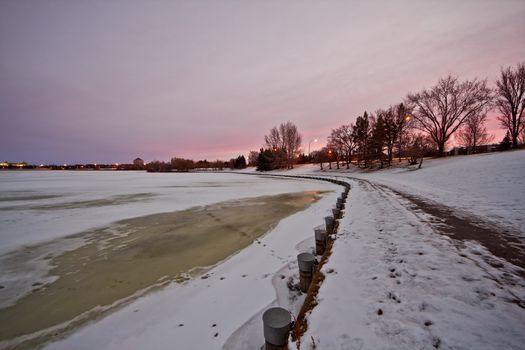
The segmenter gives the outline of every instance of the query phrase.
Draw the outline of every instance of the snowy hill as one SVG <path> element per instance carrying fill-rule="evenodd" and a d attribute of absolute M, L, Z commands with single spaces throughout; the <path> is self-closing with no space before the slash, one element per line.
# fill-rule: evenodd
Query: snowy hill
<path fill-rule="evenodd" d="M 525 227 L 525 151 L 485 154 L 470 156 L 463 156 L 425 161 L 421 169 L 406 168 L 397 168 L 365 174 L 356 174 L 352 176 L 369 179 L 414 194 L 481 216 L 490 221 L 510 226 L 515 230 L 523 232 Z"/>

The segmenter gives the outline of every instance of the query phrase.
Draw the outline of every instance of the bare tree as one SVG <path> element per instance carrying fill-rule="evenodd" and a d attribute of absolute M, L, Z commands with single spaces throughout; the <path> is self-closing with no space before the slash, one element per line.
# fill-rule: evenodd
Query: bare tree
<path fill-rule="evenodd" d="M 267 147 L 274 151 L 281 151 L 285 156 L 285 164 L 287 168 L 293 168 L 294 159 L 299 154 L 299 150 L 302 142 L 302 138 L 295 124 L 289 121 L 285 123 L 281 123 L 278 127 L 273 127 L 268 135 L 265 136 L 265 142 Z"/>
<path fill-rule="evenodd" d="M 476 153 L 476 149 L 478 145 L 486 144 L 493 141 L 494 137 L 488 133 L 485 123 L 487 118 L 487 114 L 475 114 L 466 119 L 463 127 L 459 129 L 457 135 L 457 139 L 462 146 L 469 148 L 472 153 Z"/>
<path fill-rule="evenodd" d="M 378 110 L 376 113 L 377 117 L 382 119 L 384 128 L 384 145 L 387 151 L 388 165 L 390 166 L 393 158 L 394 148 L 397 144 L 399 158 L 400 160 L 403 143 L 403 136 L 407 129 L 410 118 L 407 118 L 408 112 L 403 103 L 401 103 L 390 107 L 386 110 Z"/>
<path fill-rule="evenodd" d="M 314 162 L 314 163 L 318 163 L 320 166 L 320 170 L 322 170 L 324 169 L 323 164 L 323 162 L 328 162 L 328 149 L 325 147 L 322 148 L 322 149 L 314 151 L 311 152 L 311 156 Z"/>
<path fill-rule="evenodd" d="M 284 139 L 282 136 L 278 127 L 273 127 L 268 135 L 265 135 L 265 142 L 267 147 L 272 150 L 275 151 L 279 149 L 283 149 L 285 148 Z"/>
<path fill-rule="evenodd" d="M 512 147 L 515 148 L 518 146 L 518 138 L 521 132 L 525 127 L 525 61 L 518 64 L 515 70 L 510 67 L 501 70 L 501 74 L 500 79 L 496 82 L 497 86 L 496 91 L 497 94 L 496 105 L 501 114 L 498 118 L 502 126 L 508 130 L 512 139 Z"/>
<path fill-rule="evenodd" d="M 407 151 L 408 159 L 409 164 L 414 165 L 419 163 L 418 168 L 421 168 L 422 166 L 425 154 L 431 149 L 433 141 L 430 137 L 431 136 L 420 133 L 412 133 L 407 135 L 408 143 Z"/>
<path fill-rule="evenodd" d="M 341 158 L 345 160 L 347 170 L 351 161 L 351 157 L 355 147 L 354 141 L 352 135 L 353 124 L 349 124 L 347 125 L 343 125 L 335 129 L 332 129 L 331 133 L 328 139 L 328 144 L 333 144 L 338 151 Z"/>
<path fill-rule="evenodd" d="M 248 166 L 256 166 L 258 161 L 259 156 L 259 152 L 255 151 L 250 151 L 248 158 Z"/>
<path fill-rule="evenodd" d="M 439 80 L 437 84 L 429 90 L 424 90 L 415 94 L 409 94 L 407 97 L 407 103 L 412 111 L 412 114 L 416 122 L 416 127 L 425 132 L 430 136 L 438 148 L 438 156 L 443 157 L 446 143 L 456 130 L 460 128 L 466 119 L 473 115 L 484 113 L 490 106 L 493 96 L 491 91 L 486 85 L 486 80 L 479 80 L 475 79 L 471 81 L 467 80 L 463 82 L 458 81 L 458 77 L 449 76 Z"/>
<path fill-rule="evenodd" d="M 284 140 L 286 145 L 286 149 L 288 161 L 288 167 L 292 170 L 296 155 L 299 155 L 302 142 L 302 137 L 298 130 L 297 126 L 291 122 L 287 121 L 289 122 L 280 125 L 281 132 L 284 136 Z"/>
<path fill-rule="evenodd" d="M 338 139 L 334 139 L 329 136 L 328 139 L 327 147 L 329 150 L 331 158 L 335 160 L 337 169 L 341 169 L 339 164 L 342 159 L 343 159 L 344 149 L 344 145 Z"/>

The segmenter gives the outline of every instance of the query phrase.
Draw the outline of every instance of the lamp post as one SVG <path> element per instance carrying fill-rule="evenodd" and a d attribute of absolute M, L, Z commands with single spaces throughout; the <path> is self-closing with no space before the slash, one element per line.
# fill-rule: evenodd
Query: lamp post
<path fill-rule="evenodd" d="M 316 143 L 318 140 L 316 139 L 312 139 L 314 140 L 310 140 L 309 145 L 308 152 L 308 156 L 310 156 L 310 147 L 312 142 Z"/>
<path fill-rule="evenodd" d="M 402 142 L 403 130 L 411 120 L 411 116 L 410 114 L 406 114 L 404 118 L 405 123 L 401 124 L 399 139 L 399 156 L 398 161 L 401 162 L 402 148 Z"/>

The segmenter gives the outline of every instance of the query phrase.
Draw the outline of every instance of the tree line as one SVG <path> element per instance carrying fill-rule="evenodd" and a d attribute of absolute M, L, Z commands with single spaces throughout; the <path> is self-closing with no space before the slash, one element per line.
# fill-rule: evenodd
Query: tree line
<path fill-rule="evenodd" d="M 330 169 L 335 162 L 337 169 L 342 165 L 348 168 L 353 160 L 358 167 L 369 167 L 374 163 L 378 163 L 380 167 L 390 166 L 394 158 L 406 159 L 413 164 L 422 164 L 423 157 L 431 155 L 441 157 L 445 155 L 445 146 L 454 135 L 457 142 L 468 149 L 472 153 L 476 153 L 479 146 L 493 141 L 493 136 L 489 134 L 486 127 L 487 113 L 493 110 L 499 111 L 498 120 L 507 133 L 500 145 L 500 149 L 518 148 L 520 142 L 525 144 L 525 63 L 520 63 L 514 68 L 510 67 L 503 69 L 494 89 L 489 88 L 486 80 L 463 80 L 451 75 L 441 79 L 432 87 L 416 93 L 409 93 L 402 102 L 384 109 L 379 109 L 374 114 L 366 112 L 356 118 L 355 123 L 344 124 L 332 130 L 327 139 L 327 145 L 320 150 L 312 152 L 310 156 L 313 161 L 322 164 L 327 162 Z"/>
<path fill-rule="evenodd" d="M 518 148 L 521 143 L 525 143 L 525 61 L 514 67 L 503 68 L 493 90 L 488 86 L 486 79 L 461 80 L 457 77 L 450 75 L 441 79 L 431 88 L 408 94 L 403 101 L 372 113 L 366 111 L 355 119 L 355 123 L 347 123 L 331 130 L 326 146 L 309 154 L 304 154 L 301 149 L 302 137 L 296 125 L 289 121 L 274 127 L 264 137 L 264 144 L 259 151 L 250 151 L 247 161 L 243 155 L 224 161 L 219 160 L 211 162 L 204 160 L 196 161 L 180 158 L 172 158 L 170 162 L 154 161 L 144 167 L 149 171 L 187 171 L 199 169 L 207 170 L 242 169 L 248 165 L 257 167 L 261 171 L 277 169 L 292 169 L 295 164 L 314 162 L 319 163 L 322 169 L 325 162 L 332 169 L 332 162 L 338 168 L 352 164 L 365 168 L 378 164 L 381 168 L 391 165 L 394 160 L 406 159 L 409 163 L 421 165 L 425 156 L 444 156 L 447 144 L 453 136 L 458 143 L 467 148 L 469 153 L 476 153 L 479 146 L 493 141 L 493 136 L 486 130 L 487 113 L 495 110 L 499 113 L 497 117 L 500 124 L 507 132 L 499 146 L 501 150 Z"/>
<path fill-rule="evenodd" d="M 235 169 L 243 169 L 247 167 L 246 158 L 242 155 L 240 155 L 236 158 L 232 158 L 228 161 L 217 160 L 211 162 L 204 160 L 195 161 L 190 159 L 178 158 L 177 157 L 171 158 L 171 162 L 157 161 L 153 161 L 145 165 L 145 169 L 149 172 L 173 172 L 171 171 L 185 172 L 197 170 L 212 170 Z"/>

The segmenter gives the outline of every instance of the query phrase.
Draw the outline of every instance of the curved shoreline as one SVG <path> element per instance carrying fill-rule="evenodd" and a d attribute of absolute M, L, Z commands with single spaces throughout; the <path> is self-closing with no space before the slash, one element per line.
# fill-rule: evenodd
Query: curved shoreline
<path fill-rule="evenodd" d="M 304 209 L 317 199 L 318 192 L 257 197 L 251 199 L 222 202 L 213 205 L 171 213 L 149 215 L 145 217 L 120 221 L 110 227 L 84 233 L 85 244 L 81 247 L 52 258 L 53 269 L 51 273 L 61 277 L 47 285 L 38 286 L 34 292 L 17 301 L 15 305 L 2 310 L 0 321 L 3 341 L 51 327 L 62 324 L 76 315 L 80 315 L 100 304 L 109 305 L 159 282 L 176 281 L 183 282 L 186 278 L 184 273 L 194 266 L 210 266 L 226 258 L 255 241 L 281 219 Z M 57 333 L 54 329 L 53 334 L 37 335 L 37 343 L 45 342 Z M 153 275 L 147 271 L 152 268 L 157 272 Z M 178 222 L 178 229 L 173 227 L 173 222 Z M 174 264 L 179 264 L 177 269 L 172 268 Z M 9 341 L 11 347 L 17 342 Z"/>

